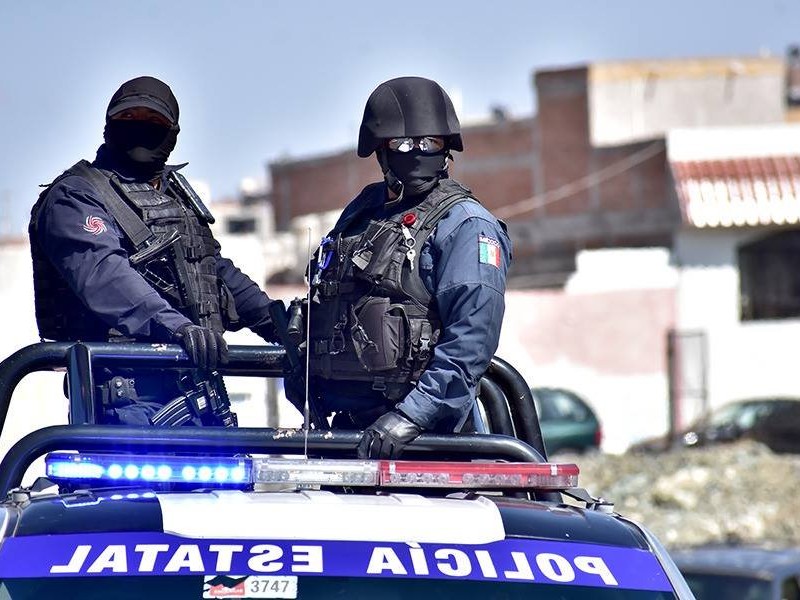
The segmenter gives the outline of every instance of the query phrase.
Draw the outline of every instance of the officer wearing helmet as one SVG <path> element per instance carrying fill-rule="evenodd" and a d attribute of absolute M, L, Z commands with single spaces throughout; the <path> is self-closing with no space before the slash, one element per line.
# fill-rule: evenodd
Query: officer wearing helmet
<path fill-rule="evenodd" d="M 504 309 L 505 282 L 512 248 L 503 223 L 492 216 L 467 188 L 447 176 L 451 151 L 463 151 L 459 122 L 450 98 L 436 82 L 418 77 L 402 77 L 381 83 L 372 93 L 366 104 L 358 142 L 358 156 L 365 158 L 374 153 L 383 173 L 383 181 L 369 185 L 348 205 L 315 254 L 309 273 L 311 287 L 309 352 L 311 401 L 326 413 L 334 412 L 333 427 L 365 429 L 359 448 L 361 458 L 394 457 L 423 431 L 452 432 L 462 428 L 475 404 L 477 385 L 497 348 Z"/>
<path fill-rule="evenodd" d="M 123 83 L 111 98 L 106 113 L 104 139 L 93 162 L 79 161 L 47 186 L 32 209 L 29 230 L 34 271 L 36 317 L 41 339 L 60 341 L 113 342 L 174 342 L 182 345 L 197 369 L 167 377 L 164 373 L 97 369 L 94 374 L 103 407 L 101 419 L 110 423 L 176 425 L 187 423 L 235 425 L 222 381 L 214 369 L 228 358 L 223 332 L 248 327 L 269 341 L 274 338 L 266 294 L 228 259 L 223 258 L 209 227 L 214 219 L 179 171 L 183 166 L 166 165 L 179 133 L 179 105 L 168 84 L 147 75 Z"/>

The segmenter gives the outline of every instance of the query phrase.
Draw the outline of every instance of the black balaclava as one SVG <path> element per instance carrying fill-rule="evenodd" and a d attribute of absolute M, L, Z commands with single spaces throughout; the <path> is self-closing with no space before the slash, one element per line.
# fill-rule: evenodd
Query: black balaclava
<path fill-rule="evenodd" d="M 141 181 L 149 181 L 160 175 L 169 156 L 176 144 L 178 132 L 179 107 L 176 99 L 168 85 L 161 81 L 152 77 L 142 76 L 123 83 L 112 97 L 107 110 L 104 134 L 105 146 L 116 170 L 125 176 Z M 167 126 L 145 121 L 131 120 L 113 120 L 113 116 L 132 107 L 144 107 L 154 110 L 168 119 L 171 125 Z"/>
<path fill-rule="evenodd" d="M 406 153 L 390 151 L 385 148 L 379 148 L 376 152 L 378 161 L 382 169 L 386 183 L 392 191 L 400 197 L 417 196 L 430 191 L 443 178 L 447 178 L 447 160 L 449 153 L 446 149 L 436 154 L 426 154 L 416 148 Z"/>

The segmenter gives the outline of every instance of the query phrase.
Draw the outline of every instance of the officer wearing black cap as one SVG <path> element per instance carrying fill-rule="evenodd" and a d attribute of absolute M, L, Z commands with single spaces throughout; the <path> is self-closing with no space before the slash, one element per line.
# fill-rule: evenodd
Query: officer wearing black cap
<path fill-rule="evenodd" d="M 310 340 L 309 349 L 311 401 L 325 412 L 335 412 L 333 426 L 366 428 L 358 450 L 361 457 L 394 457 L 422 431 L 449 432 L 461 429 L 474 406 L 477 385 L 497 347 L 504 310 L 505 281 L 512 248 L 503 224 L 491 215 L 466 188 L 447 176 L 451 151 L 463 151 L 459 122 L 450 98 L 436 82 L 418 77 L 401 77 L 380 84 L 367 101 L 358 141 L 358 155 L 365 158 L 375 153 L 385 180 L 367 186 L 345 209 L 334 229 L 324 238 L 311 264 Z"/>
<path fill-rule="evenodd" d="M 33 207 L 29 229 L 34 270 L 36 317 L 41 338 L 58 341 L 102 341 L 175 342 L 181 344 L 198 369 L 171 377 L 151 372 L 101 371 L 94 374 L 104 406 L 103 421 L 131 424 L 177 425 L 187 423 L 235 425 L 222 382 L 215 369 L 228 358 L 223 332 L 248 327 L 269 341 L 275 339 L 268 311 L 269 298 L 257 285 L 220 254 L 220 247 L 211 233 L 212 216 L 178 170 L 184 166 L 165 165 L 179 134 L 179 106 L 170 88 L 161 80 L 144 76 L 127 81 L 113 94 L 106 113 L 104 140 L 93 163 L 80 161 L 49 184 Z"/>

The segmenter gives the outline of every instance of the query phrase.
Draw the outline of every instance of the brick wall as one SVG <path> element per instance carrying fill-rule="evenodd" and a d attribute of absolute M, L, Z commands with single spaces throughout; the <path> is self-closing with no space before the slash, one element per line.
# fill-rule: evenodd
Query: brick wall
<path fill-rule="evenodd" d="M 608 148 L 593 148 L 590 144 L 587 67 L 537 72 L 533 80 L 538 99 L 538 116 L 524 119 L 497 119 L 489 123 L 463 127 L 464 153 L 455 153 L 452 175 L 471 189 L 491 211 L 572 184 L 591 174 L 601 172 L 637 152 L 648 151 L 653 143 L 660 144 L 649 159 L 596 185 L 534 210 L 508 218 L 516 251 L 511 276 L 523 286 L 560 285 L 574 267 L 574 253 L 581 248 L 671 245 L 671 233 L 678 221 L 677 207 L 670 193 L 663 140 Z M 286 230 L 292 217 L 341 208 L 367 184 L 382 177 L 375 158 L 359 159 L 353 148 L 343 152 L 305 160 L 276 162 L 270 165 L 277 228 Z"/>
<path fill-rule="evenodd" d="M 455 152 L 451 175 L 469 187 L 490 209 L 529 197 L 533 190 L 533 119 L 506 120 L 485 125 L 465 127 L 462 134 L 466 152 Z M 286 230 L 291 219 L 297 216 L 341 208 L 366 185 L 382 178 L 380 169 L 374 156 L 364 159 L 358 157 L 353 148 L 336 154 L 303 160 L 276 162 L 269 165 L 272 182 L 272 200 L 275 206 L 276 226 L 281 230 Z"/>
<path fill-rule="evenodd" d="M 535 175 L 534 191 L 538 195 L 572 185 L 579 189 L 568 196 L 508 218 L 515 247 L 515 258 L 511 274 L 513 284 L 523 287 L 561 285 L 574 267 L 574 252 L 586 248 L 671 245 L 671 231 L 678 222 L 677 206 L 669 192 L 665 146 L 662 140 L 608 148 L 591 147 L 589 131 L 587 68 L 536 72 L 534 80 L 538 101 L 537 127 L 534 138 L 533 156 L 538 161 L 531 170 Z M 652 152 L 649 158 L 613 176 L 585 187 L 579 184 L 588 176 L 600 174 L 614 168 L 633 154 Z"/>

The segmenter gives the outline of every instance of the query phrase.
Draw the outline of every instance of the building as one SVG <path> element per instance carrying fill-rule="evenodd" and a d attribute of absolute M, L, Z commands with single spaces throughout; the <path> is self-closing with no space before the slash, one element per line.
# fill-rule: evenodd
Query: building
<path fill-rule="evenodd" d="M 611 62 L 539 71 L 531 78 L 538 105 L 536 114 L 514 118 L 497 109 L 486 122 L 467 124 L 463 130 L 466 152 L 456 154 L 452 173 L 508 223 L 515 249 L 499 355 L 512 361 L 532 385 L 564 386 L 581 394 L 596 408 L 606 431 L 605 450 L 620 451 L 633 442 L 688 422 L 703 409 L 740 397 L 769 394 L 795 394 L 789 357 L 800 326 L 800 285 L 793 272 L 800 218 L 798 124 L 796 81 L 800 60 L 791 53 L 788 62 L 775 58 L 731 58 Z M 213 202 L 214 230 L 226 254 L 276 299 L 301 295 L 306 262 L 317 241 L 332 227 L 345 202 L 381 175 L 375 159 L 358 159 L 354 150 L 269 164 L 272 190 L 250 190 L 235 200 Z M 36 339 L 29 255 L 25 239 L 0 242 L 0 265 L 8 283 L 0 291 L 1 305 L 21 307 L 0 344 L 0 358 Z M 31 418 L 60 422 L 67 416 L 59 374 L 42 374 L 48 383 L 24 382 L 10 416 L 23 429 Z M 246 422 L 298 425 L 296 410 L 275 404 L 277 395 L 255 380 L 231 380 L 227 385 Z M 261 344 L 261 339 L 244 331 L 229 336 L 229 344 Z M 26 407 L 44 402 L 35 414 Z"/>
<path fill-rule="evenodd" d="M 689 250 L 697 224 L 687 219 L 687 205 L 680 200 L 675 162 L 669 158 L 670 133 L 676 129 L 743 126 L 780 128 L 794 114 L 787 104 L 787 63 L 777 57 L 608 62 L 539 71 L 532 79 L 538 107 L 536 115 L 515 119 L 499 113 L 489 122 L 464 126 L 465 153 L 457 153 L 452 173 L 507 222 L 515 247 L 505 325 L 499 353 L 515 362 L 532 385 L 559 385 L 580 392 L 596 407 L 605 425 L 608 450 L 621 450 L 634 441 L 686 423 L 702 409 L 740 396 L 742 391 L 759 389 L 757 373 L 753 369 L 739 371 L 751 383 L 747 387 L 717 385 L 732 362 L 716 360 L 719 347 L 702 327 L 706 314 L 686 284 L 699 274 L 686 260 L 703 261 Z M 285 231 L 317 210 L 331 217 L 366 184 L 381 177 L 375 160 L 358 159 L 352 150 L 309 159 L 285 160 L 270 165 L 277 228 Z"/>

